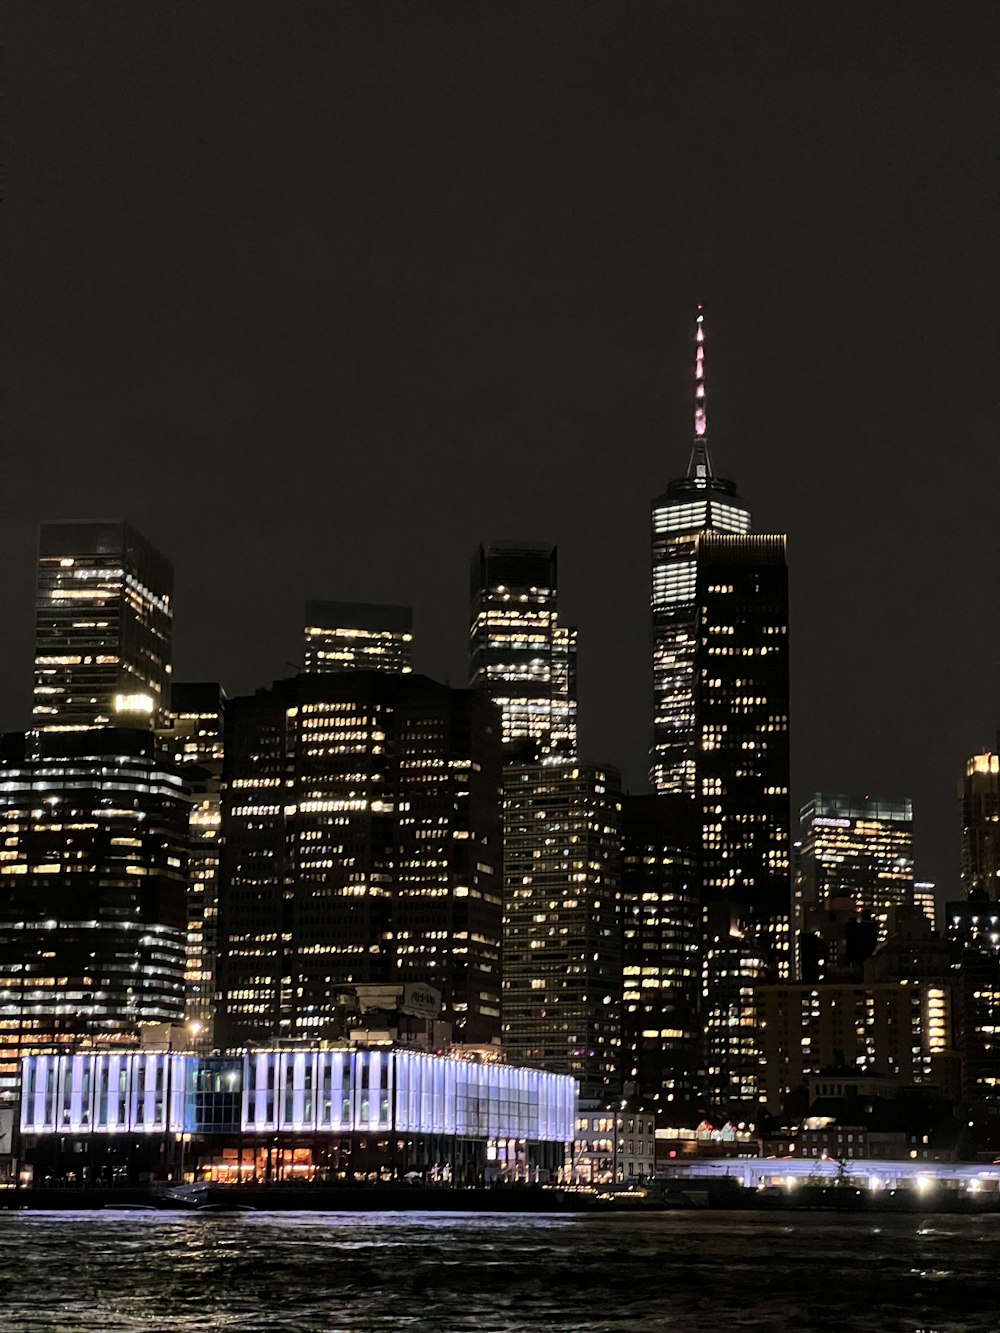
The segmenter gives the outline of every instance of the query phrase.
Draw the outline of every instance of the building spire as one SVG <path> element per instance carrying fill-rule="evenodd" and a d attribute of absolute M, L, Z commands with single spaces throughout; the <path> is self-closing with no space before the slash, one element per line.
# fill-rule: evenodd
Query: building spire
<path fill-rule="evenodd" d="M 694 436 L 691 457 L 687 474 L 690 479 L 705 481 L 712 478 L 713 474 L 708 447 L 707 428 L 705 366 L 705 341 L 703 308 L 699 303 L 696 318 L 694 375 L 695 385 Z"/>

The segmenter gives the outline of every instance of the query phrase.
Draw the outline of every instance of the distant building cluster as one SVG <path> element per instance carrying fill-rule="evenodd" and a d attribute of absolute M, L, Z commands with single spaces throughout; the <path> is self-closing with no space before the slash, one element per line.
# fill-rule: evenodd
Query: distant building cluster
<path fill-rule="evenodd" d="M 784 1156 L 855 1155 L 855 1146 L 892 1143 L 928 1153 L 960 1122 L 965 1152 L 1000 1150 L 1000 765 L 993 752 L 970 757 L 960 787 L 961 867 L 951 891 L 915 879 L 911 801 L 814 792 L 792 830 L 789 758 L 789 609 L 785 537 L 757 531 L 735 484 L 716 475 L 707 443 L 705 324 L 699 311 L 695 344 L 695 433 L 688 471 L 651 503 L 651 790 L 625 793 L 615 767 L 578 751 L 577 632 L 560 618 L 557 548 L 529 541 L 482 544 L 471 559 L 468 686 L 456 689 L 414 671 L 413 617 L 408 607 L 325 600 L 305 602 L 301 671 L 237 698 L 215 683 L 172 680 L 173 575 L 170 562 L 126 522 L 47 522 L 39 540 L 34 701 L 30 727 L 0 738 L 0 1110 L 21 1128 L 0 1169 L 97 1184 L 138 1169 L 170 1179 L 564 1178 L 580 1183 L 651 1176 L 679 1157 L 745 1152 L 752 1141 Z"/>

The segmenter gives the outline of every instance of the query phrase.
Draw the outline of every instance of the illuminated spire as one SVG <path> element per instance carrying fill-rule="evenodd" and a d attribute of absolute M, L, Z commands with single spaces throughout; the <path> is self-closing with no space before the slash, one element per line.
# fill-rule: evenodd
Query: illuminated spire
<path fill-rule="evenodd" d="M 708 448 L 706 403 L 704 309 L 699 304 L 696 319 L 694 377 L 695 385 L 694 436 L 692 452 L 687 475 L 691 479 L 706 481 L 713 476 Z"/>

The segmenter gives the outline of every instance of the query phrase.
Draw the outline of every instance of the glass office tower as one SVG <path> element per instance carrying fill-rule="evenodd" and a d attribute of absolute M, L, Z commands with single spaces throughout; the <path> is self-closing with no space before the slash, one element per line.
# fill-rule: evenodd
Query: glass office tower
<path fill-rule="evenodd" d="M 801 868 L 806 902 L 821 905 L 837 898 L 852 900 L 859 911 L 867 909 L 878 923 L 880 941 L 885 940 L 891 910 L 913 906 L 914 896 L 912 801 L 904 799 L 894 801 L 816 793 L 803 805 L 800 815 L 802 830 Z"/>
<path fill-rule="evenodd" d="M 475 691 L 451 689 L 420 675 L 356 672 L 300 676 L 227 703 L 220 922 L 220 1045 L 238 1047 L 282 1040 L 314 1041 L 342 1037 L 345 1012 L 337 993 L 358 984 L 424 982 L 443 992 L 443 1014 L 461 1041 L 490 1042 L 499 1036 L 502 885 L 499 722 L 491 702 Z"/>
<path fill-rule="evenodd" d="M 577 742 L 576 630 L 559 624 L 558 606 L 557 548 L 546 545 L 503 543 L 478 548 L 471 562 L 470 685 L 487 693 L 501 709 L 504 745 L 509 759 L 523 763 L 554 756 L 574 756 Z"/>
<path fill-rule="evenodd" d="M 708 1039 L 707 1088 L 718 1104 L 748 1103 L 757 1098 L 758 1056 L 752 1000 L 753 985 L 766 976 L 787 977 L 790 969 L 790 799 L 788 621 L 787 569 L 783 536 L 703 534 L 697 538 L 696 769 L 702 828 L 702 898 L 704 929 L 704 1022 Z"/>
<path fill-rule="evenodd" d="M 409 674 L 412 670 L 412 609 L 403 606 L 347 602 L 309 601 L 305 604 L 304 646 L 305 650 L 304 672 L 312 673 L 374 670 L 397 674 Z"/>
<path fill-rule="evenodd" d="M 6 737 L 0 765 L 0 1060 L 5 1084 L 15 1081 L 18 1055 L 87 1046 L 136 1043 L 140 1023 L 184 1020 L 188 790 L 182 774 L 160 756 L 152 734 L 113 728 L 70 734 L 41 734 L 35 758 L 25 758 L 24 737 Z"/>
<path fill-rule="evenodd" d="M 785 539 L 780 536 L 723 536 L 704 534 L 697 542 L 699 620 L 697 714 L 698 777 L 703 829 L 703 892 L 707 902 L 724 897 L 738 906 L 748 921 L 787 920 L 790 909 L 790 879 L 788 599 Z"/>
<path fill-rule="evenodd" d="M 750 511 L 732 482 L 715 475 L 710 457 L 707 434 L 704 322 L 699 308 L 695 339 L 695 398 L 694 441 L 686 477 L 670 482 L 665 493 L 652 502 L 653 726 L 650 781 L 655 792 L 696 794 L 696 712 L 695 708 L 697 629 L 697 538 L 702 532 L 747 533 L 751 525 Z"/>
<path fill-rule="evenodd" d="M 694 803 L 698 828 L 700 1016 L 703 1056 L 698 1078 L 702 1094 L 724 1111 L 757 1102 L 759 1041 L 753 999 L 753 988 L 765 977 L 787 977 L 790 968 L 788 598 L 784 537 L 750 535 L 751 514 L 732 482 L 716 476 L 708 447 L 704 316 L 698 308 L 694 348 L 694 439 L 687 476 L 671 483 L 652 505 L 652 623 L 654 700 L 650 780 L 656 794 L 682 796 Z"/>
<path fill-rule="evenodd" d="M 44 524 L 40 529 L 36 608 L 36 642 L 33 726 L 43 731 L 70 731 L 97 726 L 152 728 L 163 720 L 169 700 L 173 581 L 172 564 L 133 528 L 125 522 L 64 522 Z"/>

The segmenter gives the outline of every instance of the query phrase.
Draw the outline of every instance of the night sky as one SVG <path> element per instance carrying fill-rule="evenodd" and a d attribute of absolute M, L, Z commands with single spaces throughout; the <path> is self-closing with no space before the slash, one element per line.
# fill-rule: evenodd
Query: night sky
<path fill-rule="evenodd" d="M 586 756 L 619 764 L 633 790 L 643 786 L 649 716 L 648 501 L 686 468 L 690 436 L 690 337 L 695 304 L 706 305 L 712 457 L 754 507 L 755 529 L 790 535 L 794 800 L 815 788 L 915 798 L 919 873 L 950 894 L 958 874 L 957 782 L 967 754 L 993 743 L 998 722 L 998 337 L 997 10 L 994 4 L 558 3 L 30 3 L 5 5 L 4 476 L 0 497 L 0 728 L 24 728 L 30 715 L 35 534 L 40 519 L 127 517 L 176 562 L 175 679 L 221 679 L 231 694 L 256 688 L 298 663 L 305 598 L 384 600 L 414 605 L 418 670 L 465 684 L 468 557 L 477 541 L 522 537 L 559 543 L 563 618 L 580 626 L 581 740 Z"/>

